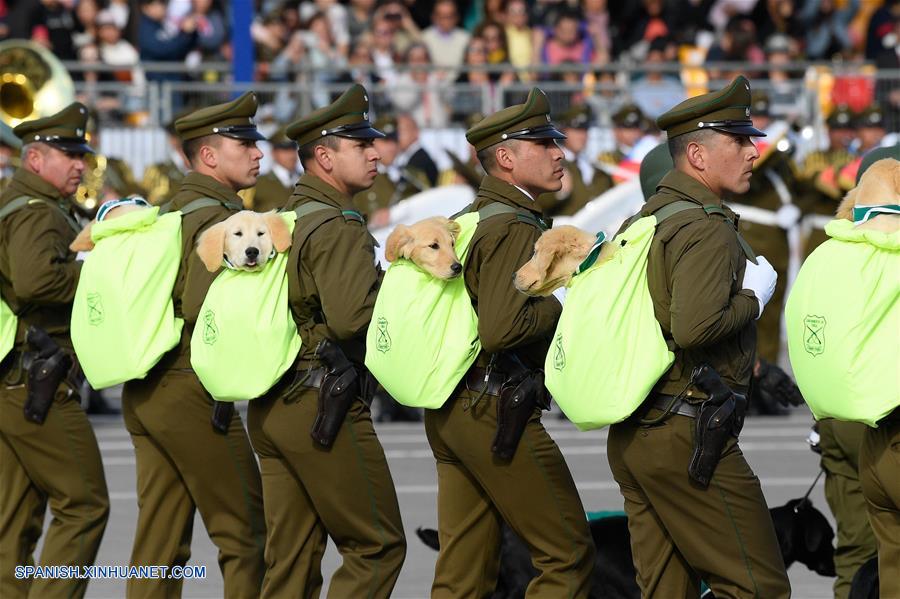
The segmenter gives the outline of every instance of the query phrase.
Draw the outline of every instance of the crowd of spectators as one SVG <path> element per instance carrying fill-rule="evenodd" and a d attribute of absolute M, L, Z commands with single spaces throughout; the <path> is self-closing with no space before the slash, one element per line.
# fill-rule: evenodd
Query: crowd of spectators
<path fill-rule="evenodd" d="M 759 65 L 757 76 L 770 79 L 772 89 L 803 72 L 771 71 L 771 65 L 808 61 L 873 62 L 881 68 L 897 68 L 900 51 L 900 0 L 636 0 L 630 3 L 595 0 L 254 0 L 256 10 L 250 33 L 255 48 L 256 80 L 295 83 L 276 93 L 273 104 L 280 121 L 294 116 L 297 88 L 310 90 L 312 108 L 328 103 L 340 85 L 354 80 L 379 90 L 374 106 L 411 114 L 421 127 L 441 127 L 474 114 L 514 83 L 569 83 L 567 103 L 581 101 L 595 83 L 623 82 L 610 65 L 631 65 L 626 83 L 633 100 L 652 118 L 689 93 L 682 73 L 665 65 L 711 62 L 737 62 Z M 111 65 L 122 69 L 74 73 L 83 80 L 129 82 L 132 89 L 121 110 L 132 111 L 143 96 L 144 81 L 222 78 L 221 72 L 203 66 L 230 60 L 234 50 L 230 41 L 230 0 L 0 0 L 0 38 L 24 38 L 48 46 L 63 61 Z M 197 72 L 162 72 L 142 66 L 149 62 L 170 62 L 195 67 Z M 900 110 L 900 93 L 896 83 L 882 90 L 886 110 Z M 710 78 L 727 77 L 730 73 L 710 70 Z M 123 101 L 110 95 L 109 103 Z"/>

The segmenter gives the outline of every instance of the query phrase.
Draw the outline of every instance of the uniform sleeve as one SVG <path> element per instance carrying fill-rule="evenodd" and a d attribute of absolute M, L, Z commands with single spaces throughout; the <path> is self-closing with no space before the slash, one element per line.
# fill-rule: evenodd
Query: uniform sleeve
<path fill-rule="evenodd" d="M 479 338 L 485 351 L 491 353 L 532 343 L 547 337 L 553 333 L 561 312 L 561 305 L 555 297 L 532 298 L 516 290 L 513 284 L 513 274 L 532 256 L 537 231 L 530 224 L 512 223 L 504 235 L 493 235 L 479 240 L 474 263 L 478 265 L 477 297 L 478 328 Z"/>
<path fill-rule="evenodd" d="M 375 264 L 373 241 L 363 224 L 348 223 L 342 219 L 336 218 L 321 225 L 313 232 L 301 253 L 301 268 L 305 267 L 315 282 L 328 330 L 336 341 L 344 340 L 365 335 L 371 318 L 381 278 L 380 271 Z"/>
<path fill-rule="evenodd" d="M 73 301 L 79 278 L 82 263 L 74 261 L 74 254 L 67 248 L 73 237 L 68 225 L 53 226 L 54 216 L 48 207 L 28 207 L 9 217 L 11 221 L 7 228 L 10 233 L 8 245 L 10 257 L 10 281 L 15 295 L 20 301 L 38 304 L 67 304 Z"/>
<path fill-rule="evenodd" d="M 708 221 L 687 226 L 669 242 L 667 267 L 670 273 L 669 279 L 671 287 L 670 328 L 675 343 L 683 349 L 710 345 L 739 331 L 752 322 L 758 311 L 758 303 L 752 292 L 742 291 L 732 296 L 732 287 L 737 278 L 740 268 L 733 261 L 734 233 L 724 221 L 717 227 L 708 227 Z"/>

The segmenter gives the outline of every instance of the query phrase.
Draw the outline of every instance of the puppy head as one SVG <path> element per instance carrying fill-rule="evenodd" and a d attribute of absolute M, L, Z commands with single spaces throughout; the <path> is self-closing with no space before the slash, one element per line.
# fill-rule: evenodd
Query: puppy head
<path fill-rule="evenodd" d="M 74 240 L 70 243 L 69 248 L 72 252 L 92 251 L 94 249 L 95 245 L 91 237 L 92 226 L 94 221 L 91 221 L 78 233 Z"/>
<path fill-rule="evenodd" d="M 784 561 L 786 567 L 795 561 L 802 563 L 811 570 L 823 576 L 835 576 L 834 552 L 833 541 L 835 535 L 826 517 L 807 499 L 794 499 L 784 505 L 770 510 Z"/>
<path fill-rule="evenodd" d="M 544 232 L 535 244 L 534 256 L 514 274 L 514 285 L 520 291 L 531 296 L 549 296 L 555 289 L 567 285 L 578 267 L 588 255 L 596 240 L 595 236 L 573 226 L 563 225 Z M 612 244 L 607 243 L 603 246 L 598 262 L 605 261 L 612 255 Z"/>
<path fill-rule="evenodd" d="M 291 234 L 283 219 L 274 211 L 263 214 L 245 210 L 237 213 L 205 230 L 200 236 L 197 243 L 197 253 L 208 270 L 214 273 L 221 265 L 224 257 L 236 269 L 252 271 L 260 269 L 270 258 L 273 249 L 277 252 L 285 251 L 291 245 Z"/>
<path fill-rule="evenodd" d="M 867 205 L 900 204 L 900 161 L 890 158 L 885 158 L 872 163 L 862 176 L 857 186 L 849 191 L 840 205 L 835 216 L 840 219 L 853 220 L 853 207 Z"/>
<path fill-rule="evenodd" d="M 462 266 L 455 252 L 455 242 L 460 230 L 459 224 L 444 217 L 431 217 L 408 226 L 398 225 L 389 236 L 386 242 L 385 253 L 386 260 L 393 262 L 398 258 L 407 258 L 437 279 L 452 279 L 462 274 Z"/>

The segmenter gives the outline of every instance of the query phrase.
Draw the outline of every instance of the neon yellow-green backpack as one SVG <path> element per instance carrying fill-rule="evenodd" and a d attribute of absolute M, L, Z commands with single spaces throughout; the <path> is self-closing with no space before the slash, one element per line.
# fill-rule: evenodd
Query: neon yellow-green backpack
<path fill-rule="evenodd" d="M 2 298 L 0 298 L 0 361 L 2 361 L 14 346 L 17 327 L 17 317 Z"/>
<path fill-rule="evenodd" d="M 816 249 L 804 262 L 788 297 L 785 314 L 790 360 L 799 388 L 815 417 L 862 422 L 872 427 L 900 404 L 900 236 L 900 232 L 888 233 L 857 228 L 850 220 L 832 220 L 825 228 L 831 238 Z"/>
<path fill-rule="evenodd" d="M 238 401 L 254 399 L 265 394 L 293 364 L 301 347 L 301 340 L 288 303 L 288 280 L 286 268 L 289 252 L 281 252 L 268 260 L 261 270 L 255 272 L 225 269 L 217 276 L 207 293 L 191 338 L 191 364 L 200 381 L 213 398 L 219 401 Z M 298 214 L 294 212 L 280 213 L 292 232 Z"/>
<path fill-rule="evenodd" d="M 72 308 L 71 335 L 73 346 L 85 375 L 93 388 L 101 389 L 133 379 L 144 378 L 149 370 L 171 349 L 179 342 L 183 321 L 174 315 L 172 291 L 181 260 L 181 213 L 175 212 L 159 215 L 159 207 L 152 207 L 124 214 L 117 218 L 95 222 L 90 230 L 95 246 L 84 261 Z"/>
<path fill-rule="evenodd" d="M 721 208 L 680 200 L 666 205 L 650 215 L 633 217 L 630 225 L 611 242 L 616 249 L 608 261 L 581 267 L 569 284 L 563 309 L 545 361 L 545 385 L 566 416 L 581 430 L 600 428 L 626 419 L 641 405 L 658 381 L 674 363 L 674 355 L 669 349 L 655 315 L 647 281 L 648 254 L 657 226 L 666 219 L 685 210 L 701 209 L 707 212 L 720 212 Z"/>
<path fill-rule="evenodd" d="M 463 276 L 448 280 L 436 279 L 409 260 L 401 258 L 392 263 L 386 272 L 375 303 L 372 319 L 367 332 L 365 365 L 392 397 L 402 405 L 434 409 L 441 407 L 478 356 L 481 346 L 478 336 L 478 320 L 465 287 Z M 466 212 L 454 218 L 461 228 L 454 245 L 461 263 L 465 264 L 471 242 L 480 221 L 498 214 L 515 213 L 526 219 L 525 214 L 501 203 L 493 203 L 477 212 Z"/>

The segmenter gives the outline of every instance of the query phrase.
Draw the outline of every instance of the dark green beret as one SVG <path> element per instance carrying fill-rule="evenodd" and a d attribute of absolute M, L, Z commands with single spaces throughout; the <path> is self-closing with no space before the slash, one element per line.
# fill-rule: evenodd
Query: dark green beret
<path fill-rule="evenodd" d="M 639 175 L 642 192 L 645 201 L 655 194 L 658 185 L 662 178 L 670 171 L 674 169 L 674 163 L 668 148 L 668 144 L 664 142 L 655 147 L 645 155 L 641 162 L 640 167 Z"/>
<path fill-rule="evenodd" d="M 883 128 L 885 127 L 884 122 L 883 113 L 879 105 L 872 105 L 854 116 L 854 124 L 856 128 L 865 127 L 878 127 Z"/>
<path fill-rule="evenodd" d="M 533 140 L 544 139 L 565 139 L 565 135 L 556 129 L 551 121 L 549 101 L 543 91 L 537 88 L 533 88 L 524 103 L 503 109 L 485 118 L 467 131 L 466 138 L 476 151 L 480 151 L 495 144 L 511 139 Z"/>
<path fill-rule="evenodd" d="M 853 114 L 848 105 L 841 104 L 834 107 L 826 122 L 829 128 L 833 129 L 844 128 L 852 128 Z"/>
<path fill-rule="evenodd" d="M 636 104 L 630 103 L 626 103 L 611 115 L 611 120 L 614 126 L 624 128 L 643 128 L 646 123 L 646 118 L 644 114 Z"/>
<path fill-rule="evenodd" d="M 863 157 L 857 172 L 856 183 L 858 184 L 864 172 L 875 162 L 882 159 L 891 158 L 900 161 L 900 144 L 894 144 L 896 145 L 876 148 L 870 151 Z"/>
<path fill-rule="evenodd" d="M 382 115 L 374 121 L 373 126 L 376 130 L 381 131 L 387 138 L 395 140 L 398 138 L 398 125 L 396 116 L 387 114 L 389 115 Z"/>
<path fill-rule="evenodd" d="M 316 110 L 306 116 L 295 121 L 288 126 L 286 135 L 302 146 L 329 135 L 335 135 L 340 137 L 370 139 L 384 137 L 383 133 L 374 128 L 369 121 L 369 99 L 365 88 L 358 84 L 354 84 L 331 104 Z"/>
<path fill-rule="evenodd" d="M 766 136 L 763 132 L 753 127 L 750 115 L 751 90 L 749 82 L 744 76 L 739 76 L 723 89 L 685 100 L 656 119 L 658 127 L 667 132 L 668 139 L 690 132 L 705 129 L 710 129 L 739 135 L 756 136 Z"/>
<path fill-rule="evenodd" d="M 21 123 L 13 129 L 14 134 L 25 144 L 40 142 L 46 143 L 65 152 L 80 153 L 94 153 L 87 141 L 86 136 L 86 128 L 88 117 L 87 107 L 76 101 L 59 112 L 50 116 Z"/>
<path fill-rule="evenodd" d="M 241 140 L 264 140 L 265 138 L 257 129 L 253 119 L 258 107 L 258 100 L 255 92 L 246 92 L 236 99 L 227 103 L 206 107 L 188 114 L 176 120 L 174 125 L 177 135 L 184 141 L 214 134 Z"/>
<path fill-rule="evenodd" d="M 556 122 L 561 128 L 583 129 L 587 129 L 591 126 L 592 118 L 592 112 L 589 106 L 584 104 L 580 104 L 571 107 L 560 115 Z"/>

